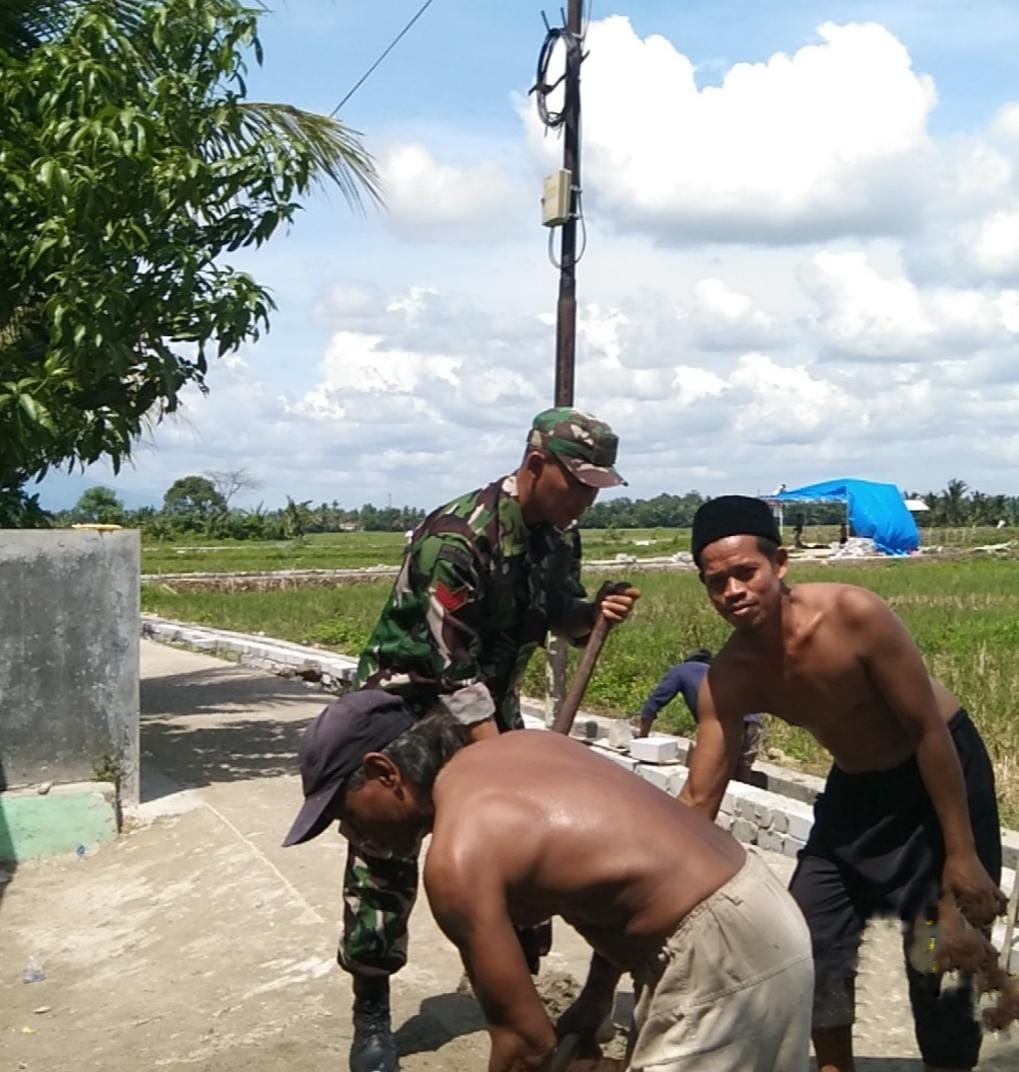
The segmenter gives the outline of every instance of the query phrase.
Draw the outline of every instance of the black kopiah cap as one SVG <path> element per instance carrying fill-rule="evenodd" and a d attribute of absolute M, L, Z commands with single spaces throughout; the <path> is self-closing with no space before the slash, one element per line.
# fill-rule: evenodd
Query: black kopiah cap
<path fill-rule="evenodd" d="M 709 500 L 698 509 L 693 519 L 692 536 L 692 556 L 698 563 L 701 552 L 710 543 L 729 536 L 744 535 L 760 536 L 781 544 L 781 535 L 770 507 L 760 499 L 738 495 L 728 495 Z"/>

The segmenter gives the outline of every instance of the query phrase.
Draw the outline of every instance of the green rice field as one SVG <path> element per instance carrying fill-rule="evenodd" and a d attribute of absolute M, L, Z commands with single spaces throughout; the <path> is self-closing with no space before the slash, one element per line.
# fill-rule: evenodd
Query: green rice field
<path fill-rule="evenodd" d="M 200 537 L 169 541 L 146 540 L 142 547 L 142 573 L 150 574 L 209 572 L 268 571 L 290 569 L 348 569 L 398 564 L 404 545 L 404 534 L 381 532 L 314 533 L 297 540 L 281 541 L 208 540 Z M 582 531 L 584 551 L 586 559 L 610 559 L 620 554 L 641 558 L 667 556 L 690 549 L 690 529 L 658 529 L 594 529 Z M 922 547 L 940 547 L 950 554 L 976 546 L 1015 541 L 1019 551 L 1019 529 L 945 528 L 921 531 Z M 838 537 L 837 526 L 810 526 L 804 532 L 805 543 L 828 545 Z"/>

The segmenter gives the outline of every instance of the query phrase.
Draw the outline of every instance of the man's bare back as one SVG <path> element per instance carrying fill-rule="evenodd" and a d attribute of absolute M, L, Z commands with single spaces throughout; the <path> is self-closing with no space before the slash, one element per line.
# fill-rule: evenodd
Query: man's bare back
<path fill-rule="evenodd" d="M 334 701 L 302 737 L 302 780 L 306 798 L 288 840 L 313 838 L 335 820 L 351 843 L 404 857 L 432 833 L 423 876 L 435 920 L 457 946 L 489 1025 L 492 1046 L 488 1072 L 542 1070 L 556 1046 L 556 1032 L 535 989 L 518 928 L 560 915 L 578 929 L 596 949 L 582 993 L 556 1026 L 577 1039 L 584 1053 L 598 1052 L 595 1035 L 609 1012 L 620 973 L 629 970 L 640 988 L 632 1039 L 634 1067 L 663 1067 L 679 1072 L 713 1072 L 746 1066 L 774 1072 L 806 1072 L 809 995 L 813 984 L 809 936 L 799 909 L 763 863 L 705 818 L 575 741 L 550 733 L 520 731 L 469 744 L 469 731 L 441 710 L 416 721 L 403 702 L 377 690 L 361 690 Z"/>
<path fill-rule="evenodd" d="M 631 971 L 641 994 L 634 1011 L 633 1066 L 703 1072 L 754 1067 L 776 1072 L 803 1072 L 806 1068 L 807 1008 L 813 977 L 808 933 L 799 910 L 763 864 L 712 823 L 578 742 L 549 733 L 522 731 L 470 745 L 448 760 L 432 787 L 432 842 L 425 864 L 425 883 L 435 920 L 458 946 L 491 1030 L 490 1072 L 545 1068 L 556 1037 L 534 989 L 514 929 L 559 914 L 586 938 L 596 952 L 578 1001 L 559 1019 L 558 1031 L 577 1036 L 588 1055 L 596 1054 L 595 1033 L 609 1012 L 620 971 Z"/>
<path fill-rule="evenodd" d="M 915 753 L 916 744 L 876 684 L 868 663 L 873 634 L 866 626 L 877 615 L 886 621 L 890 613 L 881 601 L 863 589 L 844 584 L 806 583 L 789 586 L 782 603 L 781 659 L 771 648 L 762 648 L 752 636 L 735 631 L 718 656 L 709 675 L 709 689 L 718 713 L 764 711 L 805 729 L 829 750 L 838 766 L 849 773 L 893 769 Z M 939 716 L 947 722 L 960 707 L 959 701 L 943 686 L 927 674 Z"/>
<path fill-rule="evenodd" d="M 731 878 L 745 861 L 744 849 L 707 820 L 577 742 L 539 731 L 522 731 L 491 741 L 482 741 L 458 753 L 441 772 L 433 790 L 436 818 L 424 874 L 432 903 L 468 898 L 476 904 L 480 897 L 503 898 L 513 924 L 527 927 L 559 914 L 583 934 L 600 953 L 626 970 L 660 945 L 691 909 Z"/>

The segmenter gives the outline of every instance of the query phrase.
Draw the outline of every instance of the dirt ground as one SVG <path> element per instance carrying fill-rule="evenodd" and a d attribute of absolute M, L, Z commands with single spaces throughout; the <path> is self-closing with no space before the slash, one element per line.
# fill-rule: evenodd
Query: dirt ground
<path fill-rule="evenodd" d="M 334 961 L 343 859 L 343 840 L 326 835 L 305 846 L 284 850 L 279 845 L 301 799 L 293 762 L 300 731 L 327 699 L 305 687 L 201 656 L 145 643 L 143 658 L 143 804 L 132 826 L 113 845 L 86 847 L 86 854 L 20 866 L 0 882 L 0 1072 L 137 1072 L 143 1070 L 219 1072 L 341 1071 L 348 1066 L 350 989 Z M 459 992 L 462 965 L 420 899 L 412 918 L 410 963 L 394 980 L 394 1019 L 403 1072 L 481 1072 L 487 1065 L 488 1042 L 479 1008 L 469 994 Z M 880 925 L 870 932 L 860 984 L 859 1072 L 919 1072 L 894 929 Z M 569 1002 L 572 983 L 584 975 L 588 948 L 568 927 L 557 920 L 553 952 L 546 960 L 539 988 L 554 1008 Z M 1019 1044 L 991 1039 L 981 1068 L 993 1072 L 1019 1070 Z M 46 978 L 23 984 L 22 971 L 33 960 Z M 621 993 L 615 1018 L 625 1024 L 633 996 Z M 766 859 L 785 878 L 791 861 L 768 855 Z M 601 1072 L 621 1069 L 621 1063 L 605 1061 Z"/>

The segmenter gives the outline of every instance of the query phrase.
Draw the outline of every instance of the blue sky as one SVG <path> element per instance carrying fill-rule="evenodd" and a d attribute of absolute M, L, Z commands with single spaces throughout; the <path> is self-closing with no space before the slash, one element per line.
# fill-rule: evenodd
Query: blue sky
<path fill-rule="evenodd" d="M 584 81 L 584 185 L 590 244 L 579 270 L 577 401 L 618 426 L 627 493 L 756 491 L 844 475 L 885 479 L 922 491 L 959 476 L 983 490 L 1017 493 L 1019 405 L 1019 81 L 1014 74 L 1019 21 L 1004 3 L 595 2 Z M 513 467 L 530 417 L 551 401 L 556 273 L 548 263 L 537 203 L 542 175 L 556 165 L 559 143 L 540 137 L 527 96 L 543 31 L 538 5 L 437 0 L 339 116 L 362 133 L 386 180 L 388 210 L 352 216 L 339 195 L 313 197 L 293 231 L 234 261 L 272 287 L 279 306 L 269 337 L 212 369 L 208 399 L 190 394 L 182 416 L 155 428 L 117 478 L 104 467 L 46 478 L 43 505 L 66 506 L 93 483 L 112 485 L 129 504 L 158 503 L 172 480 L 190 473 L 245 467 L 262 485 L 240 502 L 280 505 L 285 495 L 354 506 L 368 500 L 428 506 Z M 329 112 L 419 6 L 419 1 L 280 0 L 263 22 L 264 68 L 250 72 L 249 95 Z"/>

